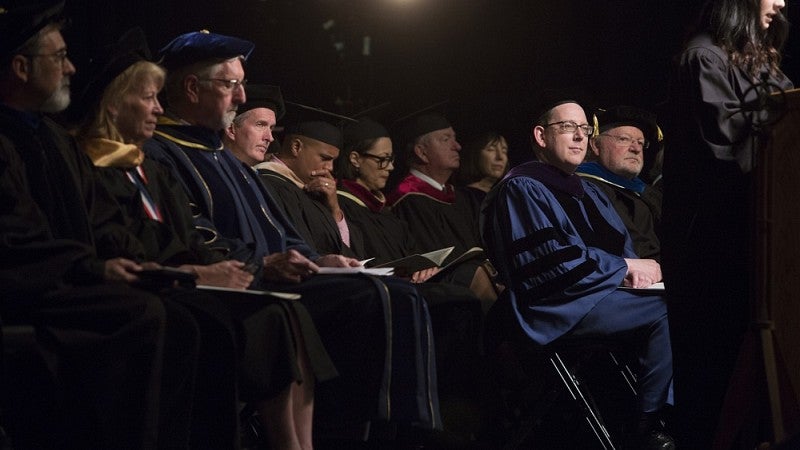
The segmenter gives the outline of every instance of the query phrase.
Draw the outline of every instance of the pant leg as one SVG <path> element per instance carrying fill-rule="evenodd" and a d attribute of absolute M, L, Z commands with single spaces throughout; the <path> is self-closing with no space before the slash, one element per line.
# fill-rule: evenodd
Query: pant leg
<path fill-rule="evenodd" d="M 13 363 L 6 367 L 6 388 L 12 393 L 3 407 L 15 448 L 73 448 L 114 449 L 156 448 L 162 357 L 166 315 L 162 302 L 151 295 L 120 284 L 63 289 L 39 299 L 31 299 L 31 309 L 17 309 L 3 318 L 8 323 L 23 323 L 35 325 L 39 354 L 26 365 L 28 369 L 36 366 L 32 373 L 26 373 Z"/>
<path fill-rule="evenodd" d="M 302 296 L 299 301 L 309 313 L 338 372 L 340 377 L 318 385 L 315 394 L 315 423 L 325 428 L 331 428 L 351 426 L 388 415 L 385 405 L 389 404 L 386 373 L 388 346 L 391 342 L 387 332 L 387 325 L 390 315 L 383 305 L 376 285 L 365 276 L 333 276 L 325 275 L 312 277 L 299 284 L 277 284 L 267 287 L 272 290 L 298 293 Z"/>
<path fill-rule="evenodd" d="M 621 291 L 617 291 L 599 302 L 566 336 L 570 337 L 617 337 L 633 343 L 640 349 L 639 356 L 640 368 L 638 376 L 640 407 L 642 412 L 654 412 L 660 410 L 670 398 L 672 379 L 672 355 L 665 299 L 659 296 L 647 296 Z"/>
<path fill-rule="evenodd" d="M 238 359 L 239 353 L 234 322 L 227 306 L 223 301 L 193 289 L 172 289 L 162 292 L 169 315 L 168 326 L 168 340 L 165 373 L 168 369 L 172 377 L 165 376 L 165 383 L 172 379 L 172 383 L 183 389 L 172 389 L 170 403 L 162 402 L 163 408 L 172 412 L 162 419 L 162 428 L 166 428 L 160 443 L 161 448 L 232 449 L 239 447 L 239 433 L 237 391 Z M 197 337 L 193 340 L 192 333 Z"/>
<path fill-rule="evenodd" d="M 430 314 L 427 303 L 414 285 L 394 277 L 383 277 L 378 280 L 387 286 L 392 314 L 392 377 L 393 381 L 391 389 L 392 415 L 394 420 L 427 429 L 441 429 L 442 425 L 439 401 L 435 346 Z"/>

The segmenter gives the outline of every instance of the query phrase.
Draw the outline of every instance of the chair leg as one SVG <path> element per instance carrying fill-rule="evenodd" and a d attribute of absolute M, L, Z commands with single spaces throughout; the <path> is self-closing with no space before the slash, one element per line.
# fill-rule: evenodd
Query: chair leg
<path fill-rule="evenodd" d="M 615 450 L 616 448 L 606 427 L 589 393 L 581 386 L 581 382 L 571 371 L 563 361 L 561 357 L 557 352 L 553 352 L 549 359 L 570 395 L 583 413 L 588 424 L 599 442 L 605 450 Z"/>
<path fill-rule="evenodd" d="M 617 357 L 613 351 L 609 351 L 608 353 L 611 360 L 614 365 L 620 373 L 624 380 L 626 384 L 630 389 L 633 395 L 635 396 L 639 395 L 636 386 L 637 386 L 637 378 L 634 372 L 630 369 L 629 365 L 623 362 Z"/>

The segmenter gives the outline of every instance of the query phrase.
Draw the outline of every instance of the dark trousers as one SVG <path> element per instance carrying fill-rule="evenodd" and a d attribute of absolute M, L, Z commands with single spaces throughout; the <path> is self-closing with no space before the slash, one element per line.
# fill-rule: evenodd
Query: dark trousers
<path fill-rule="evenodd" d="M 15 449 L 44 448 L 150 449 L 156 446 L 163 347 L 166 315 L 162 302 L 152 295 L 121 285 L 107 285 L 62 289 L 10 310 L 3 308 L 4 323 L 33 325 L 36 329 L 37 355 L 23 355 L 6 362 L 3 375 L 3 415 Z"/>
<path fill-rule="evenodd" d="M 618 290 L 600 301 L 565 337 L 585 337 L 616 338 L 629 342 L 635 346 L 639 360 L 638 382 L 640 407 L 642 412 L 656 412 L 663 408 L 666 402 L 671 401 L 671 389 L 673 373 L 672 354 L 666 304 L 663 297 L 641 295 Z"/>
<path fill-rule="evenodd" d="M 347 276 L 313 276 L 299 284 L 274 284 L 270 289 L 294 292 L 302 295 L 300 302 L 306 307 L 339 374 L 338 378 L 319 385 L 315 397 L 315 423 L 327 427 L 352 425 L 377 418 L 432 427 L 440 426 L 440 414 L 436 389 L 435 356 L 429 314 L 424 300 L 411 284 L 391 277 Z"/>

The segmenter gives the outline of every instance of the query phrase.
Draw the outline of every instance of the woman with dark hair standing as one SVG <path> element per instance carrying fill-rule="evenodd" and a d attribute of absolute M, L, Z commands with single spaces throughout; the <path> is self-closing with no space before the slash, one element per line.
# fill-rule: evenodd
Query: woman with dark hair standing
<path fill-rule="evenodd" d="M 788 32 L 784 0 L 712 0 L 705 5 L 697 31 L 688 42 L 679 58 L 673 86 L 667 136 L 672 138 L 664 157 L 663 250 L 663 270 L 667 291 L 675 363 L 676 431 L 679 448 L 711 448 L 716 434 L 718 444 L 732 438 L 732 433 L 721 419 L 727 391 L 735 395 L 736 385 L 730 381 L 752 318 L 751 310 L 755 264 L 751 245 L 754 234 L 753 221 L 752 169 L 756 149 L 763 143 L 758 126 L 769 122 L 773 113 L 758 108 L 766 94 L 792 88 L 792 82 L 780 71 L 781 51 Z M 739 432 L 743 444 L 752 444 L 759 439 L 758 419 L 741 421 L 750 427 Z M 752 416 L 749 411 L 737 410 L 738 417 Z M 743 406 L 758 408 L 757 401 Z M 756 386 L 747 386 L 749 391 L 756 391 Z"/>

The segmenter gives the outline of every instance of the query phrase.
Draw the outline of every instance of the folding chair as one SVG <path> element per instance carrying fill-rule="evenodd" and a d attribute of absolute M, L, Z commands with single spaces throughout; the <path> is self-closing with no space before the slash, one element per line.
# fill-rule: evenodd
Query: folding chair
<path fill-rule="evenodd" d="M 620 375 L 614 384 L 626 392 L 627 399 L 633 404 L 637 393 L 635 375 L 619 356 L 624 350 L 617 342 L 596 340 L 560 340 L 546 346 L 540 346 L 529 339 L 518 326 L 509 302 L 501 298 L 496 303 L 487 319 L 486 347 L 488 351 L 497 350 L 496 356 L 500 365 L 499 379 L 510 384 L 510 400 L 506 404 L 512 424 L 504 449 L 530 448 L 542 428 L 547 416 L 556 410 L 570 408 L 590 432 L 599 449 L 612 450 L 620 448 L 619 438 L 612 435 L 589 388 L 591 369 L 601 364 Z M 610 380 L 594 381 L 596 387 Z"/>

